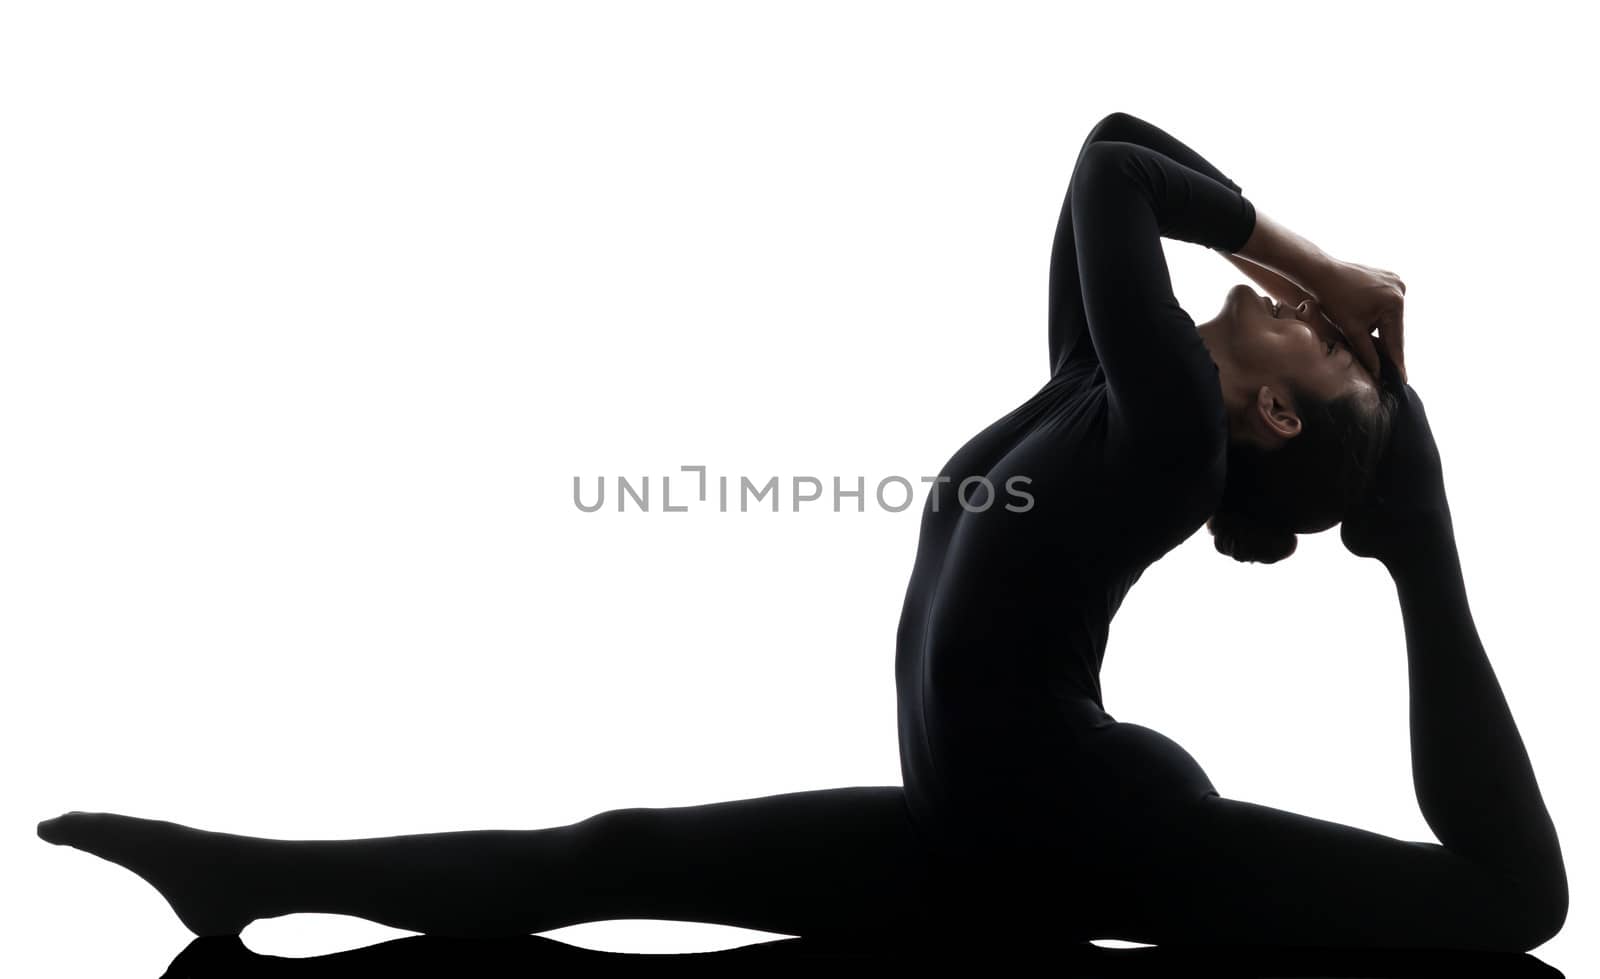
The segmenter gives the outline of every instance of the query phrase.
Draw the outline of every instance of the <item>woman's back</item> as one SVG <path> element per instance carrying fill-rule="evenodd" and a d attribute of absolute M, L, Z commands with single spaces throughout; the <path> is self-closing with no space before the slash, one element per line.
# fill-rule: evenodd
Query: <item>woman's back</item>
<path fill-rule="evenodd" d="M 951 458 L 927 508 L 899 628 L 896 667 L 902 776 L 912 816 L 936 847 L 988 856 L 1015 845 L 1037 860 L 1046 846 L 1069 860 L 1092 848 L 1101 830 L 1144 802 L 1215 794 L 1203 771 L 1180 746 L 1148 728 L 1119 722 L 1105 711 L 1098 678 L 1112 618 L 1145 568 L 1195 532 L 1218 507 L 1226 474 L 1228 428 L 1217 367 L 1190 317 L 1173 296 L 1161 240 L 1169 236 L 1232 252 L 1245 243 L 1255 224 L 1254 205 L 1216 168 L 1139 119 L 1112 113 L 1089 133 L 1074 164 L 1051 251 L 1048 328 L 1051 378 L 1033 397 L 976 436 Z M 1032 506 L 971 511 L 955 498 L 962 478 L 981 473 L 997 488 L 1023 478 Z M 1160 140 L 1176 157 L 1155 152 L 1130 140 Z"/>
<path fill-rule="evenodd" d="M 1086 338 L 1037 393 L 967 442 L 944 466 L 925 503 L 916 558 L 903 605 L 897 638 L 896 673 L 903 781 L 912 811 L 934 839 L 1025 835 L 1021 813 L 1060 813 L 1060 806 L 1018 799 L 1018 791 L 1058 791 L 1068 783 L 1040 777 L 1043 766 L 1063 772 L 1082 751 L 1086 737 L 1117 723 L 1104 710 L 1098 677 L 1112 618 L 1143 569 L 1199 529 L 1221 496 L 1226 435 L 1218 396 L 1216 439 L 1145 439 L 1117 427 L 1111 416 L 1104 374 Z M 953 812 L 978 820 L 1003 811 L 1002 826 L 955 825 Z M 1092 799 L 1078 809 L 1088 816 Z"/>

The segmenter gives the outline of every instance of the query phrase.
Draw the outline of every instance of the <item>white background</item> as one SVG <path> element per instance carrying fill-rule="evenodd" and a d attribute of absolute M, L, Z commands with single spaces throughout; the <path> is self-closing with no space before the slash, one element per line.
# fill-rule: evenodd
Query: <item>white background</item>
<path fill-rule="evenodd" d="M 7 974 L 154 975 L 189 937 L 155 892 L 125 870 L 33 838 L 35 821 L 69 809 L 118 811 L 257 836 L 320 838 L 563 824 L 611 807 L 689 804 L 832 786 L 899 784 L 892 670 L 896 621 L 916 542 L 917 511 L 753 513 L 578 512 L 572 477 L 659 476 L 696 463 L 735 477 L 932 475 L 964 440 L 1033 392 L 1047 375 L 1046 278 L 1052 235 L 1074 156 L 1089 127 L 1113 109 L 1145 117 L 1199 149 L 1266 211 L 1338 256 L 1399 271 L 1408 284 L 1408 362 L 1440 443 L 1475 615 L 1566 848 L 1573 902 L 1567 928 L 1539 954 L 1574 975 L 1598 957 L 1580 936 L 1595 916 L 1594 662 L 1592 497 L 1596 134 L 1591 36 L 1561 6 L 1519 3 L 1502 15 L 1371 5 L 1080 5 L 811 3 L 802 4 L 8 3 L 0 36 L 0 316 L 0 641 L 8 790 L 0 812 Z M 1240 565 L 1216 554 L 1204 529 L 1147 572 L 1116 618 L 1103 677 L 1108 710 L 1170 734 L 1200 759 L 1223 794 L 1428 841 L 1409 783 L 1404 638 L 1387 576 L 1322 533 L 1279 566 Z M 630 921 L 546 933 L 599 949 L 686 950 L 738 945 L 767 935 L 707 925 Z M 245 941 L 260 951 L 308 955 L 400 934 L 352 919 L 297 916 L 252 925 Z M 1168 241 L 1175 291 L 1201 322 L 1240 275 L 1205 248 Z"/>

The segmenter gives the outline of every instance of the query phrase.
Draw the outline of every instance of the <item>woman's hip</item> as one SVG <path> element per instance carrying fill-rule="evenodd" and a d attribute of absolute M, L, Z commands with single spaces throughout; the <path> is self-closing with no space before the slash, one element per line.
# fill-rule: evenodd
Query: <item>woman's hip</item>
<path fill-rule="evenodd" d="M 1106 721 L 1088 726 L 1010 716 L 973 719 L 950 715 L 940 716 L 921 728 L 919 739 L 902 738 L 902 768 L 908 804 L 915 818 L 937 845 L 1017 860 L 1044 859 L 1071 864 L 1092 863 L 1114 838 L 1123 838 L 1143 821 L 1157 822 L 1162 811 L 1218 794 L 1198 760 L 1171 738 L 1143 725 L 1117 721 L 1102 713 Z"/>

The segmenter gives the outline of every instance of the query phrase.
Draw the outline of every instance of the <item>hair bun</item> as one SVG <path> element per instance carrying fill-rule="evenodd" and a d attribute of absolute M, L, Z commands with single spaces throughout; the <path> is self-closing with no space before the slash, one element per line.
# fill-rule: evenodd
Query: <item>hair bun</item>
<path fill-rule="evenodd" d="M 1274 563 L 1291 555 L 1297 547 L 1297 535 L 1293 532 L 1259 523 L 1236 511 L 1218 511 L 1206 523 L 1213 536 L 1216 551 L 1241 562 Z"/>

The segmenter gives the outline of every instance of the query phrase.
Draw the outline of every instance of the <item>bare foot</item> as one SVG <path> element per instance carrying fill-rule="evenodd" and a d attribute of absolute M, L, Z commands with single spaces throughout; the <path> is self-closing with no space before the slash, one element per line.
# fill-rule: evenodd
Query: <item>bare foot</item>
<path fill-rule="evenodd" d="M 37 834 L 49 843 L 74 847 L 132 870 L 159 891 L 187 927 L 197 935 L 238 935 L 252 920 L 276 915 L 265 895 L 272 876 L 271 848 L 273 841 L 200 830 L 169 822 L 105 813 L 73 812 L 38 823 Z"/>

